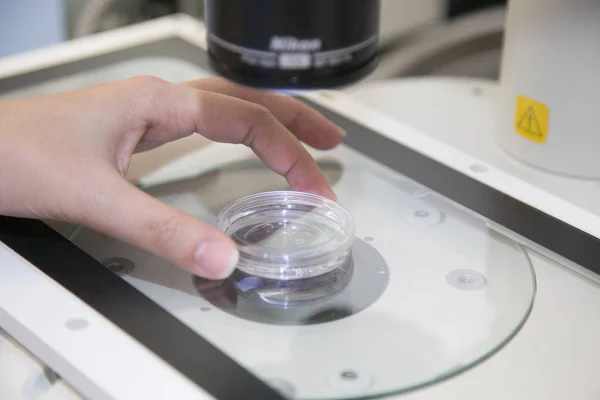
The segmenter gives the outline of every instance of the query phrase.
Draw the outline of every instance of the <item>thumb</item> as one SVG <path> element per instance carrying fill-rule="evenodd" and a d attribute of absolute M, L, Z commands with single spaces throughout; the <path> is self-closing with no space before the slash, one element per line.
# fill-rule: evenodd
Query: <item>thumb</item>
<path fill-rule="evenodd" d="M 239 254 L 233 241 L 218 229 L 203 222 L 142 192 L 117 174 L 110 174 L 109 179 L 102 179 L 102 184 L 98 186 L 102 193 L 110 193 L 110 195 L 94 195 L 94 206 L 85 208 L 87 214 L 83 223 L 93 229 L 121 239 L 155 254 L 194 274 L 210 279 L 224 279 L 232 273 L 238 261 Z"/>

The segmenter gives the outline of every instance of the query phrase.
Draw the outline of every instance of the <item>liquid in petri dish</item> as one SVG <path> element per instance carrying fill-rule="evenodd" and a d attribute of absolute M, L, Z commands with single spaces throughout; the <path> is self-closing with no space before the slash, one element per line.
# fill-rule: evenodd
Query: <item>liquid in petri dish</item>
<path fill-rule="evenodd" d="M 241 199 L 220 213 L 220 227 L 237 243 L 240 250 L 240 261 L 237 267 L 246 272 L 266 278 L 286 280 L 310 278 L 327 272 L 340 266 L 348 257 L 354 234 L 354 223 L 349 213 L 336 203 L 318 196 L 295 192 L 269 192 Z"/>
<path fill-rule="evenodd" d="M 319 218 L 306 218 L 302 220 L 285 218 L 277 218 L 279 219 L 268 220 L 264 222 L 255 222 L 244 226 L 232 233 L 231 238 L 240 245 L 258 245 L 265 249 L 276 249 L 280 251 L 294 251 L 304 248 L 318 246 L 334 240 L 342 233 L 341 229 L 333 224 Z"/>

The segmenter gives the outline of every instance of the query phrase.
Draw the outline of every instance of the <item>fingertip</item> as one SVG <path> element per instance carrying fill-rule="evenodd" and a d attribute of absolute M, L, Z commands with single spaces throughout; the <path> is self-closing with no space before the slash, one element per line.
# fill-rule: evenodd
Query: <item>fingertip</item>
<path fill-rule="evenodd" d="M 321 126 L 317 127 L 317 132 L 318 140 L 312 141 L 312 147 L 314 147 L 320 150 L 330 150 L 340 145 L 346 135 L 346 131 L 340 127 L 328 121 Z M 311 143 L 306 143 L 310 145 Z"/>
<path fill-rule="evenodd" d="M 197 248 L 194 255 L 194 262 L 193 273 L 208 279 L 213 279 L 217 280 L 229 277 L 235 269 L 239 260 L 239 252 L 234 243 L 230 240 L 218 240 L 214 241 L 203 241 Z"/>
<path fill-rule="evenodd" d="M 337 201 L 337 196 L 331 187 L 327 185 L 314 190 L 310 190 L 308 191 L 316 195 L 321 196 L 333 201 Z"/>
<path fill-rule="evenodd" d="M 338 198 L 334 191 L 330 189 L 329 189 L 325 195 L 324 197 L 325 197 L 333 201 L 338 202 Z"/>

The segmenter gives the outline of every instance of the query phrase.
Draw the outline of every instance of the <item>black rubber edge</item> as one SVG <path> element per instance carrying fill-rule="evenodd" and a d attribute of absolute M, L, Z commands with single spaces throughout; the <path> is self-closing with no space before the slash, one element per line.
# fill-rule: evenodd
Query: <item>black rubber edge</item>
<path fill-rule="evenodd" d="M 586 268 L 593 272 L 600 274 L 600 243 L 599 239 L 531 206 L 423 155 L 415 151 L 308 100 L 300 98 L 303 102 L 319 111 L 347 132 L 344 143 L 352 148 L 415 181 L 517 234 L 538 244 L 553 252 Z"/>
<path fill-rule="evenodd" d="M 282 396 L 184 324 L 158 305 L 44 223 L 37 220 L 7 217 L 1 216 L 0 221 L 0 240 L 48 276 L 68 290 L 157 355 L 215 398 L 225 400 L 250 399 L 283 400 Z"/>

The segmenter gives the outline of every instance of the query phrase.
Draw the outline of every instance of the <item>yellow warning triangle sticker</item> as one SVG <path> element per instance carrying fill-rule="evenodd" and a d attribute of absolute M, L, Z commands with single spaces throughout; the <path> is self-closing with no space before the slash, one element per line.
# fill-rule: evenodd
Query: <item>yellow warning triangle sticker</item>
<path fill-rule="evenodd" d="M 515 129 L 518 134 L 528 139 L 541 144 L 545 143 L 548 137 L 550 110 L 546 105 L 538 101 L 522 96 L 518 96 L 517 100 L 515 116 Z"/>
<path fill-rule="evenodd" d="M 538 136 L 543 137 L 543 133 L 533 107 L 529 106 L 526 111 L 522 115 L 518 123 L 518 128 L 525 131 L 530 134 Z"/>

